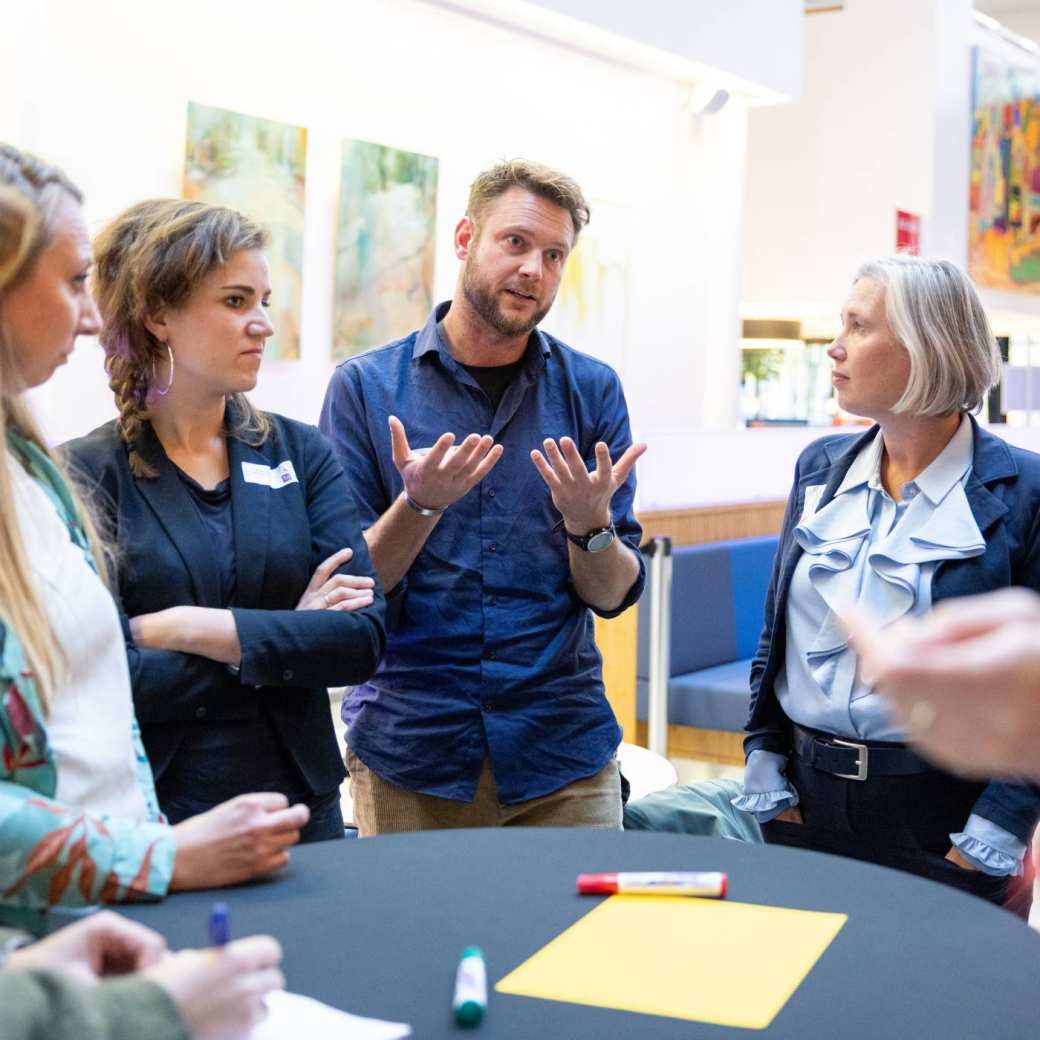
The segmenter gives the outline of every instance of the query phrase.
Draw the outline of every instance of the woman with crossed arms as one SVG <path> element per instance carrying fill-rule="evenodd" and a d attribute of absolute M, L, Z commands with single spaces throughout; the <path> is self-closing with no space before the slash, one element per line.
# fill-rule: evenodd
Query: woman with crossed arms
<path fill-rule="evenodd" d="M 276 791 L 310 807 L 310 822 L 301 833 L 302 842 L 344 837 L 338 790 L 345 772 L 334 732 L 327 687 L 359 683 L 373 674 L 385 647 L 384 608 L 345 475 L 323 436 L 311 426 L 255 409 L 244 394 L 256 385 L 265 340 L 274 332 L 266 312 L 271 292 L 264 252 L 268 234 L 251 220 L 228 208 L 179 200 L 152 200 L 130 207 L 97 237 L 94 288 L 103 322 L 100 337 L 120 417 L 65 447 L 76 472 L 95 493 L 119 547 L 119 599 L 128 622 L 126 634 L 135 704 L 163 812 L 176 822 L 246 790 Z"/>
<path fill-rule="evenodd" d="M 1015 879 L 1026 875 L 1027 844 L 1040 814 L 1040 791 L 1022 783 L 968 780 L 939 770 L 904 744 L 907 736 L 860 667 L 845 621 L 857 609 L 879 627 L 927 613 L 933 603 L 1013 585 L 1040 587 L 1040 456 L 1014 447 L 978 426 L 972 417 L 997 375 L 995 342 L 977 294 L 968 279 L 952 264 L 902 256 L 867 264 L 859 271 L 842 311 L 842 330 L 829 349 L 838 403 L 844 410 L 876 421 L 867 433 L 824 438 L 809 446 L 799 458 L 766 604 L 765 625 L 752 669 L 744 792 L 733 804 L 759 819 L 766 841 L 817 849 L 896 867 L 958 887 L 1027 916 L 1032 893 Z"/>

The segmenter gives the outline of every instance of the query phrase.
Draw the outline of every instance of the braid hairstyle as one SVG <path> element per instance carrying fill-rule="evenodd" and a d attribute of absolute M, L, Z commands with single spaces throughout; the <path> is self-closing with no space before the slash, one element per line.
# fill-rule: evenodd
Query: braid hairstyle
<path fill-rule="evenodd" d="M 264 249 L 270 239 L 266 230 L 240 213 L 226 207 L 175 199 L 152 199 L 133 205 L 108 224 L 95 239 L 94 291 L 103 322 L 99 340 L 105 352 L 105 366 L 119 415 L 119 431 L 128 448 L 130 469 L 139 480 L 158 476 L 136 450 L 141 431 L 148 418 L 148 402 L 157 363 L 167 358 L 164 345 L 146 328 L 146 320 L 164 309 L 182 307 L 206 276 L 240 250 Z M 229 434 L 253 446 L 264 442 L 270 428 L 268 417 L 254 408 L 243 393 L 228 396 Z"/>
<path fill-rule="evenodd" d="M 0 143 L 0 428 L 6 433 L 15 433 L 47 456 L 67 482 L 77 517 L 87 535 L 101 578 L 107 580 L 108 547 L 99 538 L 93 519 L 59 459 L 49 449 L 20 390 L 21 385 L 4 316 L 6 294 L 32 276 L 39 258 L 51 244 L 62 202 L 82 203 L 82 193 L 61 171 L 12 146 Z M 20 644 L 43 711 L 47 714 L 54 695 L 66 676 L 67 658 L 56 637 L 36 585 L 31 561 L 25 550 L 16 509 L 11 467 L 19 464 L 9 450 L 0 450 L 0 623 Z"/>

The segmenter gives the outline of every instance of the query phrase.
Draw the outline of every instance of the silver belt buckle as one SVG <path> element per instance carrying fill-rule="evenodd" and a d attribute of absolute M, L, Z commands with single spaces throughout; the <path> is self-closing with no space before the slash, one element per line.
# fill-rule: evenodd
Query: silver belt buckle
<path fill-rule="evenodd" d="M 857 772 L 848 774 L 836 773 L 836 776 L 852 780 L 865 781 L 868 777 L 869 748 L 865 745 L 840 739 L 832 736 L 831 742 L 837 745 L 857 749 L 858 753 L 857 764 Z"/>

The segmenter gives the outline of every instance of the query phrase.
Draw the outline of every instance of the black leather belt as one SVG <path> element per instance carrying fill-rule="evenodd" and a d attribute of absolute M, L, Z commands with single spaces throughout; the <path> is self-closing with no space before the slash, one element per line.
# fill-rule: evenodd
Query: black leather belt
<path fill-rule="evenodd" d="M 815 734 L 794 724 L 794 751 L 799 758 L 814 768 L 846 779 L 862 781 L 874 776 L 884 777 L 905 776 L 936 771 L 935 767 L 904 745 L 873 742 L 855 742 L 828 735 Z"/>

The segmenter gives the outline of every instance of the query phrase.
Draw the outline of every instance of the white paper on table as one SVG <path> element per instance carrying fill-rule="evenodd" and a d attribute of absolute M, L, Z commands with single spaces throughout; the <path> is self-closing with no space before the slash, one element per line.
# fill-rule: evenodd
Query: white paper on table
<path fill-rule="evenodd" d="M 276 991 L 264 998 L 269 1013 L 252 1031 L 251 1040 L 297 1040 L 305 1030 L 309 1040 L 394 1040 L 412 1036 L 411 1027 L 406 1024 L 389 1022 L 352 1015 L 306 996 L 284 991 Z"/>

